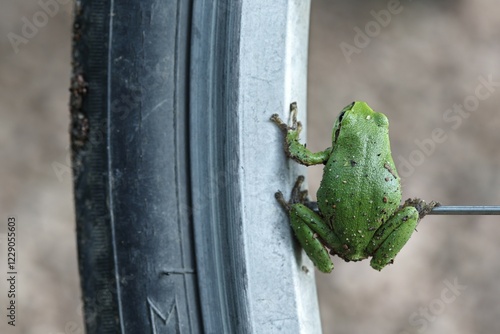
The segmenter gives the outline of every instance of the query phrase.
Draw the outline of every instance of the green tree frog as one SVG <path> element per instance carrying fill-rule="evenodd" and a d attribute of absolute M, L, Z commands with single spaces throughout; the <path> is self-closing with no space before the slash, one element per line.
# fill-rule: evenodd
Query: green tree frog
<path fill-rule="evenodd" d="M 285 153 L 292 159 L 307 166 L 319 164 L 324 164 L 323 176 L 317 195 L 318 214 L 308 207 L 307 191 L 300 190 L 304 177 L 299 177 L 293 189 L 290 201 L 286 202 L 281 192 L 277 192 L 275 197 L 289 214 L 291 226 L 299 242 L 318 269 L 323 272 L 331 272 L 334 267 L 329 254 L 337 255 L 346 261 L 357 261 L 372 257 L 370 265 L 376 270 L 380 270 L 392 262 L 414 231 L 420 218 L 437 204 L 433 202 L 427 206 L 420 199 L 408 200 L 401 206 L 401 184 L 391 154 L 388 132 L 388 119 L 384 114 L 375 112 L 364 102 L 354 102 L 342 110 L 333 127 L 332 146 L 321 152 L 313 153 L 298 141 L 302 123 L 297 122 L 297 103 L 291 103 L 291 126 L 287 126 L 275 113 L 271 118 L 285 134 Z"/>

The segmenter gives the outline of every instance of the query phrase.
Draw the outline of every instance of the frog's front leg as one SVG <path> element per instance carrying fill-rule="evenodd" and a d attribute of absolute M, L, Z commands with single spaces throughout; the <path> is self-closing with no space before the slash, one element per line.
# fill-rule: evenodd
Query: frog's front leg
<path fill-rule="evenodd" d="M 395 257 L 410 238 L 418 223 L 419 219 L 418 211 L 413 206 L 408 206 L 400 209 L 376 231 L 367 248 L 367 252 L 373 256 L 370 264 L 373 268 L 380 271 L 382 269 L 388 264 L 392 263 Z"/>
<path fill-rule="evenodd" d="M 284 133 L 285 137 L 285 151 L 288 157 L 298 162 L 307 166 L 325 163 L 330 155 L 331 147 L 321 152 L 314 153 L 307 149 L 306 146 L 299 142 L 299 137 L 302 127 L 301 122 L 297 122 L 297 104 L 295 102 L 290 105 L 291 126 L 287 126 L 279 117 L 278 114 L 273 114 L 270 119 L 277 124 Z"/>
<path fill-rule="evenodd" d="M 299 176 L 293 189 L 290 201 L 286 202 L 281 192 L 275 194 L 276 198 L 289 214 L 290 218 L 290 223 L 297 239 L 306 253 L 320 271 L 327 273 L 331 272 L 334 267 L 325 245 L 331 248 L 339 247 L 340 241 L 328 225 L 324 222 L 323 218 L 307 207 L 303 204 L 306 200 L 307 192 L 299 190 L 304 179 L 304 176 Z"/>

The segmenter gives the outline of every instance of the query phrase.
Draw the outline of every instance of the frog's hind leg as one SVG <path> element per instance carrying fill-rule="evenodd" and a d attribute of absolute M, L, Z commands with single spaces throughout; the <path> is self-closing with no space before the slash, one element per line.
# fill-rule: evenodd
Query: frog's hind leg
<path fill-rule="evenodd" d="M 323 224 L 321 217 L 320 217 L 308 208 L 301 204 L 295 204 L 291 206 L 290 215 L 290 223 L 295 235 L 302 247 L 318 269 L 323 272 L 328 273 L 332 271 L 334 267 L 327 249 L 323 245 L 322 241 L 318 238 L 318 234 L 308 225 L 304 219 L 306 215 L 310 221 L 314 221 L 319 224 Z"/>
<path fill-rule="evenodd" d="M 388 264 L 392 263 L 395 257 L 410 238 L 418 223 L 419 219 L 419 215 L 416 209 L 413 207 L 408 206 L 403 208 L 398 211 L 376 231 L 367 249 L 367 251 L 373 255 L 370 265 L 375 269 L 380 271 L 383 268 Z"/>
<path fill-rule="evenodd" d="M 304 203 L 308 203 L 307 194 L 307 190 L 300 190 L 304 180 L 304 176 L 299 176 L 296 181 L 291 193 L 291 199 L 287 202 L 284 198 L 282 192 L 278 192 L 274 195 L 278 201 L 289 214 L 290 218 L 290 223 L 296 237 L 306 253 L 320 271 L 327 273 L 331 272 L 333 268 L 333 264 L 329 255 L 328 250 L 324 247 L 325 243 L 329 247 L 335 247 L 339 243 L 338 239 L 323 220 L 322 217 L 304 205 Z"/>

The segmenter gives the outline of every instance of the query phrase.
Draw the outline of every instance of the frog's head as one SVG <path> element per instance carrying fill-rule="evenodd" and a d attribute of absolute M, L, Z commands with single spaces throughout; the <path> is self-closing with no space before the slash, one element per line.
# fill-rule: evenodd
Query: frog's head
<path fill-rule="evenodd" d="M 355 101 L 343 109 L 337 118 L 333 128 L 332 139 L 332 143 L 336 142 L 341 133 L 356 134 L 360 134 L 368 132 L 373 133 L 374 128 L 382 132 L 387 132 L 388 126 L 388 118 L 383 114 L 378 112 L 374 112 L 365 102 Z"/>

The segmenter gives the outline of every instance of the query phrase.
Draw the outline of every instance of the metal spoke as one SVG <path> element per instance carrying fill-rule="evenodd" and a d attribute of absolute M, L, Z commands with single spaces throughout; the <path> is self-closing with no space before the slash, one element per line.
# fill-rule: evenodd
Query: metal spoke
<path fill-rule="evenodd" d="M 434 208 L 427 214 L 432 215 L 500 215 L 500 206 L 439 206 Z"/>
<path fill-rule="evenodd" d="M 432 209 L 427 215 L 500 215 L 500 206 L 437 206 Z M 317 213 L 319 213 L 317 202 L 309 202 L 305 204 L 311 209 Z"/>

